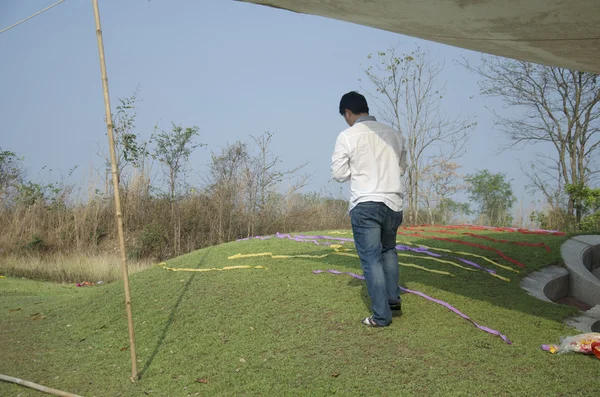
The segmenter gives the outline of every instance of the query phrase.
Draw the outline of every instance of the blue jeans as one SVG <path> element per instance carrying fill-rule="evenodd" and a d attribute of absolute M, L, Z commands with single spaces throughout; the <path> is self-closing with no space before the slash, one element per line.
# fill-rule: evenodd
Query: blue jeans
<path fill-rule="evenodd" d="M 366 202 L 357 204 L 350 212 L 355 244 L 360 259 L 370 298 L 373 312 L 373 320 L 380 325 L 389 325 L 392 321 L 392 314 L 389 305 L 400 302 L 399 273 L 398 255 L 396 249 L 396 237 L 398 228 L 402 222 L 402 211 L 396 212 L 392 210 L 383 203 L 377 202 Z"/>

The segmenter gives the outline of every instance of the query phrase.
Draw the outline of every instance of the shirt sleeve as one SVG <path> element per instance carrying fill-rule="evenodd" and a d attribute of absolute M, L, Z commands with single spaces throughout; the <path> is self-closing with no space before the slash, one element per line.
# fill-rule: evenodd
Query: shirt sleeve
<path fill-rule="evenodd" d="M 406 142 L 402 136 L 401 142 L 401 146 L 402 145 L 400 154 L 399 165 L 402 170 L 401 176 L 402 175 L 404 175 L 407 168 L 407 153 Z"/>
<path fill-rule="evenodd" d="M 349 152 L 350 152 L 348 143 L 346 138 L 343 134 L 339 134 L 335 144 L 335 146 L 332 156 L 331 174 L 333 179 L 339 182 L 345 182 L 349 180 L 351 175 L 350 168 L 349 159 L 350 161 Z"/>

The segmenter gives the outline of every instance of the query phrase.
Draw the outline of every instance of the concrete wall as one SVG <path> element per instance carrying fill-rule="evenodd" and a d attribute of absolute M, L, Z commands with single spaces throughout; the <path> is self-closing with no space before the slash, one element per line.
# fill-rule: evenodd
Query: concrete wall
<path fill-rule="evenodd" d="M 600 247 L 600 236 L 577 236 L 565 242 L 561 247 L 561 254 L 566 266 L 569 271 L 569 295 L 591 306 L 600 305 L 600 279 L 596 275 L 596 268 L 595 268 L 597 257 L 594 256 L 598 247 Z"/>
<path fill-rule="evenodd" d="M 569 281 L 570 277 L 568 273 L 564 275 L 560 276 L 553 279 L 544 286 L 543 291 L 544 295 L 553 302 L 557 301 L 568 296 L 570 287 Z"/>

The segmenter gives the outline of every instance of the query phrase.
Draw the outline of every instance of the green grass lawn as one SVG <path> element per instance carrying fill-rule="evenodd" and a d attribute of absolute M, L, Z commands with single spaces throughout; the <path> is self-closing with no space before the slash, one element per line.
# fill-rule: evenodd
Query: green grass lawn
<path fill-rule="evenodd" d="M 359 324 L 369 313 L 365 283 L 345 275 L 313 274 L 314 269 L 335 269 L 362 274 L 358 258 L 334 255 L 323 258 L 272 259 L 268 256 L 227 260 L 230 255 L 269 252 L 276 254 L 325 254 L 333 251 L 330 247 L 279 239 L 239 241 L 205 249 L 167 261 L 169 267 L 204 268 L 244 265 L 264 266 L 268 269 L 244 269 L 204 272 L 172 272 L 158 266 L 131 276 L 131 285 L 140 381 L 130 383 L 130 359 L 122 282 L 87 288 L 10 278 L 0 279 L 0 373 L 86 396 L 221 396 L 244 395 L 280 396 L 291 395 L 532 395 L 599 395 L 600 359 L 577 354 L 553 355 L 540 349 L 542 343 L 559 343 L 559 337 L 580 333 L 562 324 L 563 319 L 576 311 L 572 308 L 538 301 L 521 290 L 518 282 L 527 273 L 560 260 L 559 248 L 565 237 L 487 231 L 476 233 L 509 240 L 547 243 L 551 250 L 497 243 L 462 235 L 428 234 L 418 237 L 398 236 L 398 240 L 478 254 L 518 269 L 495 253 L 478 248 L 428 239 L 427 235 L 458 239 L 494 247 L 528 267 L 517 274 L 472 257 L 463 256 L 512 280 L 506 283 L 482 271 L 468 271 L 443 263 L 413 257 L 399 260 L 452 273 L 453 277 L 402 266 L 401 272 L 402 285 L 448 302 L 480 324 L 500 331 L 514 343 L 510 346 L 497 337 L 484 332 L 447 309 L 415 295 L 403 294 L 403 312 L 388 328 L 372 329 Z M 43 394 L 20 386 L 0 382 L 0 396 L 35 396 Z"/>

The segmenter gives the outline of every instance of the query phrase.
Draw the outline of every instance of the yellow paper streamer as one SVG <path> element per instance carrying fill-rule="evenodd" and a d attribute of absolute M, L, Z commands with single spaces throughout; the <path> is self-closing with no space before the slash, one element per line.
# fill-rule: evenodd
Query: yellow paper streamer
<path fill-rule="evenodd" d="M 476 271 L 476 269 L 470 268 L 465 267 L 456 263 L 449 261 L 431 257 L 423 256 L 412 255 L 410 254 L 398 253 L 398 256 L 407 257 L 417 258 L 423 260 L 430 260 L 442 263 L 450 264 L 450 265 L 469 271 Z"/>
<path fill-rule="evenodd" d="M 160 266 L 167 270 L 177 272 L 181 271 L 188 272 L 198 272 L 221 271 L 227 270 L 244 269 L 263 269 L 268 270 L 268 268 L 261 266 L 251 266 L 247 265 L 233 266 L 229 266 L 221 268 L 172 268 L 167 266 L 166 262 L 164 262 L 159 264 L 156 266 Z"/>
<path fill-rule="evenodd" d="M 352 249 L 343 247 L 342 245 L 334 244 L 333 243 L 330 247 L 336 252 L 355 251 Z"/>
<path fill-rule="evenodd" d="M 359 258 L 358 254 L 353 253 L 341 252 L 335 252 L 335 254 L 342 256 L 346 256 L 355 258 Z"/>
<path fill-rule="evenodd" d="M 519 273 L 519 270 L 514 269 L 508 266 L 500 264 L 486 257 L 480 255 L 468 253 L 466 252 L 456 252 L 456 254 L 463 255 L 471 256 L 479 258 L 489 263 L 497 266 L 504 269 L 515 272 L 515 273 Z"/>
<path fill-rule="evenodd" d="M 346 252 L 333 251 L 335 252 L 321 255 L 275 255 L 271 252 L 267 252 L 250 254 L 239 254 L 233 255 L 228 257 L 228 259 L 238 259 L 254 257 L 260 257 L 269 256 L 274 259 L 306 258 L 321 259 L 326 257 L 332 254 L 351 257 L 355 258 L 359 258 L 358 254 Z M 426 268 L 415 264 L 399 262 L 399 266 L 414 268 L 429 272 L 438 274 L 447 275 L 454 277 L 455 276 L 451 273 L 444 271 Z M 344 250 L 348 250 L 349 249 L 341 248 Z"/>
<path fill-rule="evenodd" d="M 423 256 L 412 255 L 408 254 L 398 253 L 398 256 L 418 258 L 420 259 L 437 261 L 438 262 L 450 264 L 457 267 L 470 271 L 477 271 L 474 269 L 468 268 L 452 262 L 440 259 Z M 354 257 L 359 258 L 358 254 L 352 254 L 340 252 L 341 251 L 352 251 L 351 249 L 345 248 L 341 245 L 330 245 L 335 251 L 336 254 L 341 255 Z M 405 265 L 412 265 L 407 267 L 413 267 L 432 272 L 443 274 L 451 275 L 453 274 L 443 271 L 434 271 L 433 269 L 429 269 L 413 264 L 404 264 Z M 401 263 L 399 262 L 400 265 L 404 265 Z"/>
<path fill-rule="evenodd" d="M 410 267 L 414 268 L 433 273 L 448 275 L 453 277 L 455 276 L 451 273 L 444 271 L 432 269 L 425 268 L 425 267 L 414 264 L 408 263 L 399 262 L 399 265 L 405 267 Z M 335 252 L 335 254 L 343 256 L 347 256 L 356 258 L 360 257 L 356 254 L 343 252 Z"/>
<path fill-rule="evenodd" d="M 399 265 L 405 267 L 410 267 L 420 269 L 428 272 L 446 275 L 453 277 L 455 276 L 451 273 L 444 271 L 433 269 L 429 269 L 415 264 L 399 262 Z"/>
<path fill-rule="evenodd" d="M 461 255 L 476 257 L 481 259 L 489 263 L 504 269 L 515 272 L 515 273 L 519 273 L 519 270 L 514 269 L 508 266 L 500 264 L 486 257 L 479 255 L 471 253 L 454 251 L 447 249 L 431 247 L 421 244 L 417 244 L 405 241 L 397 241 L 397 243 L 421 247 L 423 247 L 429 250 L 433 250 L 451 253 Z"/>
<path fill-rule="evenodd" d="M 469 268 L 463 266 L 452 262 L 440 259 L 429 257 L 425 257 L 398 253 L 399 256 L 409 257 L 413 257 L 426 260 L 432 260 L 437 262 L 450 264 L 457 267 L 470 271 L 478 271 L 477 269 Z M 507 282 L 511 282 L 509 278 L 496 274 L 498 273 L 494 273 L 486 272 L 491 276 Z M 456 253 L 464 255 L 469 253 L 458 252 Z M 428 249 L 432 249 L 432 248 L 421 245 L 420 246 Z M 444 249 L 439 249 L 442 250 L 452 252 Z M 481 257 L 485 260 L 487 258 Z"/>
<path fill-rule="evenodd" d="M 260 257 L 269 256 L 274 259 L 278 259 L 301 258 L 314 258 L 319 259 L 327 257 L 330 254 L 316 255 L 299 254 L 297 255 L 275 255 L 271 252 L 262 252 L 264 253 L 244 254 L 239 253 L 235 255 L 229 256 L 228 259 L 238 259 L 254 257 Z"/>

